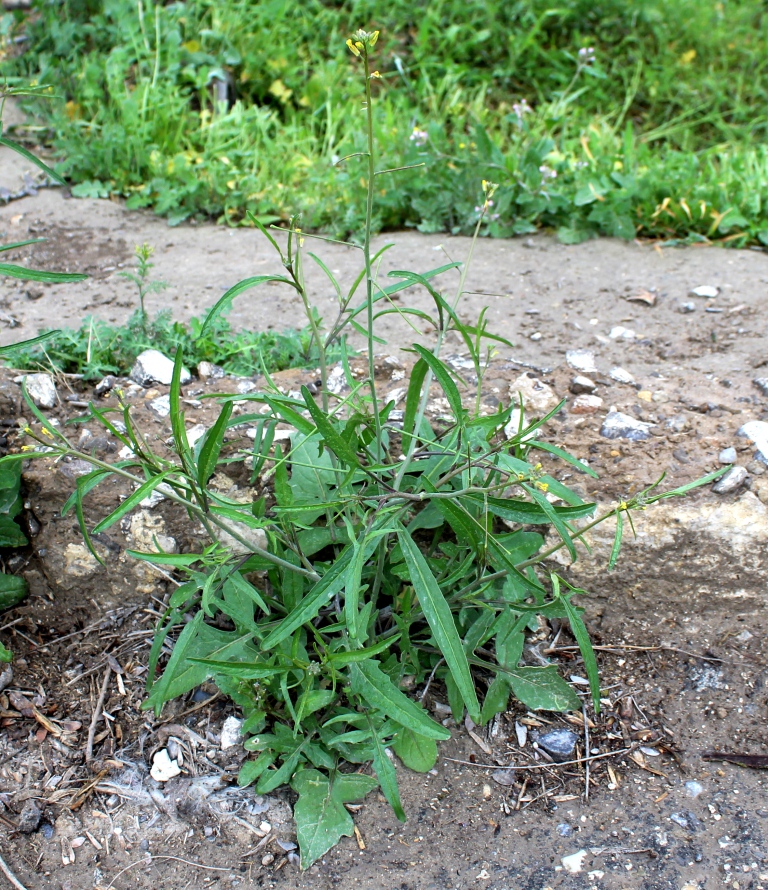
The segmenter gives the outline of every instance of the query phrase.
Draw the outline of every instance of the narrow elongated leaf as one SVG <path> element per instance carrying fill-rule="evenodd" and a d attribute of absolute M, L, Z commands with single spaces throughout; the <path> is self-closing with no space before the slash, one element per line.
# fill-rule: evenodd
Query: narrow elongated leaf
<path fill-rule="evenodd" d="M 616 513 L 616 527 L 614 541 L 611 552 L 608 565 L 608 571 L 613 570 L 616 564 L 620 552 L 623 534 L 623 525 L 624 523 L 622 510 Z"/>
<path fill-rule="evenodd" d="M 450 607 L 446 601 L 426 561 L 406 529 L 401 527 L 398 532 L 398 539 L 401 545 L 412 583 L 425 617 L 431 629 L 436 642 L 459 689 L 471 718 L 478 723 L 480 715 L 480 708 L 466 655 L 459 636 Z"/>
<path fill-rule="evenodd" d="M 326 445 L 339 459 L 353 467 L 359 467 L 359 460 L 355 451 L 349 443 L 340 435 L 326 415 L 315 403 L 307 387 L 303 385 L 301 389 L 304 400 L 322 438 Z"/>
<path fill-rule="evenodd" d="M 406 822 L 406 816 L 401 802 L 397 780 L 396 770 L 375 730 L 373 722 L 369 717 L 369 725 L 372 737 L 373 755 L 373 767 L 379 782 L 382 791 L 399 821 Z"/>
<path fill-rule="evenodd" d="M 549 518 L 566 546 L 573 560 L 577 560 L 577 554 L 570 530 L 552 504 L 547 500 L 545 494 L 532 485 L 523 484 L 522 486 L 537 503 Z"/>
<path fill-rule="evenodd" d="M 450 738 L 450 732 L 432 720 L 422 708 L 402 693 L 372 659 L 349 665 L 349 674 L 352 690 L 371 706 L 381 711 L 402 725 L 408 727 L 421 734 L 434 739 L 443 740 Z"/>
<path fill-rule="evenodd" d="M 475 502 L 478 506 L 486 507 L 492 513 L 508 521 L 526 525 L 537 524 L 552 524 L 552 516 L 538 503 L 533 503 L 515 498 L 506 498 L 484 497 L 479 494 L 470 494 L 463 497 Z M 579 506 L 558 506 L 552 505 L 547 501 L 555 515 L 564 520 L 570 520 L 584 517 L 593 514 L 596 508 L 596 504 L 586 504 Z"/>
<path fill-rule="evenodd" d="M 421 396 L 421 391 L 429 366 L 421 357 L 412 368 L 407 394 L 403 422 L 403 447 L 406 451 L 410 446 L 410 436 L 419 434 L 414 428 Z"/>
<path fill-rule="evenodd" d="M 321 608 L 329 602 L 343 587 L 346 580 L 346 572 L 352 557 L 353 551 L 351 547 L 347 547 L 333 565 L 298 604 L 262 642 L 261 647 L 265 650 L 272 649 L 289 636 L 300 626 L 316 617 Z"/>
<path fill-rule="evenodd" d="M 579 610 L 571 603 L 569 595 L 561 595 L 560 599 L 564 608 L 573 633 L 582 655 L 589 682 L 592 699 L 596 714 L 600 714 L 600 689 L 599 672 L 595 654 L 589 635 L 582 618 Z M 559 593 L 559 581 L 554 589 Z M 557 577 L 553 576 L 553 585 Z"/>
<path fill-rule="evenodd" d="M 30 347 L 53 338 L 62 332 L 58 330 L 52 330 L 31 338 L 6 346 L 0 347 L 0 356 L 11 354 L 16 350 L 21 349 L 26 349 Z"/>
<path fill-rule="evenodd" d="M 45 172 L 51 179 L 62 185 L 66 184 L 64 179 L 50 167 L 23 146 L 16 142 L 4 136 L 0 136 L 0 145 L 9 148 L 29 161 Z"/>
<path fill-rule="evenodd" d="M 328 660 L 334 664 L 337 668 L 351 663 L 364 661 L 387 650 L 399 640 L 401 635 L 399 633 L 380 641 L 372 646 L 347 652 L 341 652 L 333 653 L 328 656 Z"/>
<path fill-rule="evenodd" d="M 554 445 L 534 439 L 530 443 L 531 448 L 541 450 L 559 457 L 575 468 L 594 478 L 598 478 L 598 475 L 589 465 L 560 448 Z"/>
<path fill-rule="evenodd" d="M 197 463 L 197 476 L 200 486 L 204 487 L 215 472 L 227 427 L 233 408 L 233 403 L 227 402 L 222 407 L 220 414 L 212 428 L 205 434 Z"/>
<path fill-rule="evenodd" d="M 88 278 L 87 274 L 75 273 L 60 273 L 41 270 L 30 269 L 14 264 L 0 263 L 0 276 L 5 276 L 23 280 L 53 283 L 70 283 L 82 281 Z"/>
<path fill-rule="evenodd" d="M 144 483 L 128 497 L 111 513 L 97 524 L 93 529 L 93 533 L 96 534 L 106 530 L 119 520 L 153 492 L 159 485 L 175 471 L 166 471 L 153 477 Z"/>
<path fill-rule="evenodd" d="M 413 344 L 413 348 L 421 357 L 429 367 L 443 390 L 456 420 L 460 424 L 463 414 L 461 398 L 458 389 L 446 366 L 431 352 L 418 344 Z"/>
<path fill-rule="evenodd" d="M 225 292 L 208 313 L 199 333 L 199 338 L 203 338 L 215 320 L 232 302 L 238 296 L 249 289 L 270 282 L 283 283 L 297 290 L 297 285 L 287 277 L 276 275 L 261 275 L 244 279 Z"/>

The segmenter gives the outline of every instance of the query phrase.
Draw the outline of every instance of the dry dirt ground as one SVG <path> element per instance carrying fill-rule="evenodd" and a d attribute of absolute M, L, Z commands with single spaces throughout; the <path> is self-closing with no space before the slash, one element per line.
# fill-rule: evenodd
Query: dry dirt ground
<path fill-rule="evenodd" d="M 17 653 L 12 680 L 0 695 L 0 852 L 27 889 L 236 887 L 539 890 L 546 888 L 768 888 L 768 813 L 763 772 L 701 757 L 712 750 L 766 754 L 766 580 L 768 576 L 768 474 L 736 430 L 749 420 L 768 420 L 768 397 L 752 380 L 767 377 L 768 257 L 763 251 L 731 251 L 706 247 L 680 249 L 600 240 L 568 247 L 544 236 L 478 244 L 461 312 L 470 319 L 488 304 L 490 327 L 516 345 L 500 348 L 483 388 L 490 401 L 516 390 L 523 372 L 569 401 L 544 435 L 590 463 L 601 479 L 574 478 L 565 464 L 546 461 L 548 468 L 606 505 L 666 474 L 669 485 L 679 485 L 716 468 L 721 449 L 734 446 L 747 483 L 729 495 L 706 490 L 637 515 L 638 540 L 628 542 L 617 571 L 605 572 L 612 529 L 592 536 L 593 550 L 567 571 L 594 596 L 585 602 L 600 661 L 606 705 L 600 718 L 592 713 L 589 746 L 579 719 L 515 709 L 487 731 L 456 725 L 432 775 L 416 776 L 398 768 L 409 822 L 400 825 L 381 798 L 372 793 L 354 817 L 361 837 L 347 839 L 304 874 L 292 861 L 288 792 L 263 801 L 230 785 L 244 751 L 220 748 L 221 724 L 234 710 L 204 687 L 157 718 L 140 710 L 151 629 L 171 590 L 171 581 L 132 566 L 123 552 L 149 532 L 171 534 L 182 551 L 200 543 L 198 533 L 164 503 L 102 537 L 107 569 L 85 558 L 74 520 L 59 515 L 79 467 L 38 462 L 24 474 L 29 513 L 38 532 L 17 570 L 28 574 L 31 598 L 0 618 L 1 639 Z M 88 272 L 85 284 L 32 289 L 11 279 L 0 281 L 1 344 L 51 326 L 76 325 L 89 313 L 120 322 L 136 308 L 131 286 L 117 275 L 144 240 L 156 247 L 156 274 L 171 285 L 148 309 L 170 306 L 180 319 L 204 312 L 224 290 L 242 278 L 280 269 L 263 239 L 253 231 L 190 225 L 170 230 L 162 221 L 108 202 L 69 199 L 62 190 L 46 189 L 0 208 L 0 239 L 47 238 L 12 257 L 36 267 Z M 380 270 L 424 270 L 467 255 L 467 239 L 397 233 L 378 240 L 393 243 Z M 303 323 L 298 301 L 278 286 L 242 296 L 230 317 L 235 326 L 280 328 Z M 575 414 L 566 350 L 592 350 L 600 407 L 595 414 Z M 550 725 L 570 726 L 579 734 L 578 763 L 564 768 L 536 758 L 531 739 Z M 549 657 L 569 676 L 584 677 L 569 636 L 545 626 L 525 652 L 528 664 Z M 153 751 L 169 743 L 185 752 L 185 776 L 164 787 L 147 778 Z M 606 413 L 613 407 L 650 424 L 646 441 L 609 440 L 599 432 Z M 22 402 L 11 371 L 0 376 L 3 447 L 12 449 Z M 147 407 L 166 387 L 133 394 L 137 416 L 160 448 L 170 429 Z M 359 267 L 360 251 L 318 242 L 317 252 L 349 282 Z M 72 381 L 59 386 L 60 404 L 49 413 L 64 422 L 91 393 Z M 104 681 L 106 719 L 96 728 L 94 769 L 82 763 L 88 729 Z M 185 390 L 191 422 L 207 422 L 211 409 L 197 397 L 210 389 L 196 380 Z M 415 332 L 387 321 L 386 352 L 402 358 Z M 122 493 L 114 487 L 90 500 L 90 519 L 103 515 Z M 0 186 L 20 190 L 19 164 L 2 157 Z M 319 272 L 310 278 L 321 311 L 330 316 L 332 295 Z M 27 835 L 16 830 L 32 802 L 43 812 L 41 826 Z M 395 367 L 382 363 L 381 383 L 391 391 L 403 385 Z M 400 302 L 430 311 L 428 296 L 414 288 Z M 279 381 L 288 390 L 313 376 L 287 372 Z M 700 284 L 720 289 L 714 300 L 688 296 Z M 581 871 L 571 872 L 562 859 L 580 851 Z M 635 382 L 618 383 L 609 372 L 620 365 Z M 247 489 L 247 473 L 221 482 Z M 428 701 L 440 714 L 441 690 L 435 688 Z M 584 752 L 597 752 L 586 777 Z M 653 305 L 628 299 L 644 293 Z M 516 722 L 529 733 L 524 746 Z"/>

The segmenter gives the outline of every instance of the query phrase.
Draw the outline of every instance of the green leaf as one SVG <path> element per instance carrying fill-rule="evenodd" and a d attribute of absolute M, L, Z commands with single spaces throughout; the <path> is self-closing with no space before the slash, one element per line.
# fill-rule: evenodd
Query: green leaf
<path fill-rule="evenodd" d="M 50 178 L 62 185 L 66 184 L 64 179 L 50 167 L 21 145 L 11 140 L 4 136 L 0 136 L 0 145 L 9 148 L 29 161 L 45 172 Z"/>
<path fill-rule="evenodd" d="M 456 421 L 460 423 L 463 416 L 463 411 L 461 399 L 458 389 L 446 366 L 431 352 L 418 344 L 413 344 L 413 348 L 428 365 L 444 392 Z"/>
<path fill-rule="evenodd" d="M 310 414 L 316 425 L 322 439 L 330 450 L 343 462 L 355 468 L 359 467 L 359 460 L 355 451 L 347 441 L 340 435 L 326 415 L 315 402 L 307 387 L 302 385 L 301 392 Z"/>
<path fill-rule="evenodd" d="M 576 608 L 570 601 L 570 595 L 559 595 L 559 579 L 553 574 L 553 583 L 555 595 L 559 597 L 582 655 L 589 682 L 592 699 L 596 714 L 600 714 L 600 686 L 598 665 L 588 632 L 581 616 L 582 610 Z"/>
<path fill-rule="evenodd" d="M 527 525 L 534 524 L 549 524 L 553 522 L 551 513 L 546 511 L 540 503 L 533 503 L 516 498 L 503 498 L 485 497 L 479 494 L 464 495 L 468 499 L 474 501 L 480 506 L 486 506 L 490 512 L 508 521 Z M 552 505 L 547 501 L 548 505 L 557 517 L 564 520 L 569 520 L 586 517 L 595 512 L 596 504 L 586 504 L 579 506 L 558 506 Z"/>
<path fill-rule="evenodd" d="M 398 532 L 398 538 L 401 545 L 412 583 L 425 617 L 431 629 L 438 647 L 461 693 L 470 716 L 475 722 L 479 722 L 480 708 L 466 655 L 459 636 L 450 607 L 446 601 L 426 561 L 408 532 L 402 526 Z"/>
<path fill-rule="evenodd" d="M 273 648 L 293 633 L 298 627 L 316 617 L 321 608 L 331 600 L 343 587 L 346 580 L 346 572 L 354 551 L 348 546 L 332 566 L 299 603 L 261 643 L 261 647 L 265 650 Z"/>
<path fill-rule="evenodd" d="M 369 714 L 368 721 L 372 737 L 373 747 L 373 767 L 379 782 L 382 791 L 399 821 L 406 822 L 406 817 L 400 797 L 395 766 L 386 751 L 376 731 Z M 432 744 L 437 746 L 433 740 Z"/>
<path fill-rule="evenodd" d="M 552 504 L 548 501 L 544 493 L 534 486 L 523 483 L 521 486 L 539 505 L 544 512 L 548 517 L 566 546 L 573 560 L 577 560 L 577 554 L 570 529 L 568 527 Z"/>
<path fill-rule="evenodd" d="M 75 273 L 61 273 L 30 269 L 13 264 L 4 263 L 0 263 L 0 276 L 5 276 L 22 280 L 55 283 L 71 283 L 85 280 L 89 277 L 85 274 Z"/>
<path fill-rule="evenodd" d="M 443 740 L 450 738 L 450 732 L 432 720 L 422 708 L 402 693 L 394 684 L 388 675 L 383 672 L 375 661 L 368 660 L 358 663 L 352 663 L 349 668 L 349 677 L 353 692 L 361 696 L 366 703 L 372 707 L 376 708 L 402 725 L 408 727 L 421 734 L 434 739 Z"/>
<path fill-rule="evenodd" d="M 218 418 L 214 425 L 204 436 L 197 463 L 197 478 L 201 487 L 205 487 L 208 481 L 215 472 L 227 427 L 233 408 L 233 402 L 227 402 L 223 406 Z"/>
<path fill-rule="evenodd" d="M 432 739 L 424 736 L 406 727 L 401 727 L 398 731 L 397 736 L 391 747 L 406 767 L 417 772 L 426 773 L 434 767 L 438 754 L 436 742 Z"/>
<path fill-rule="evenodd" d="M 274 763 L 276 756 L 272 751 L 264 751 L 254 760 L 246 761 L 241 768 L 237 780 L 238 786 L 244 787 L 253 783 Z"/>
<path fill-rule="evenodd" d="M 0 642 L 0 662 L 5 663 L 10 663 L 13 659 L 13 653 L 8 649 Z"/>
<path fill-rule="evenodd" d="M 242 280 L 224 293 L 208 313 L 198 335 L 198 340 L 205 336 L 215 320 L 232 302 L 235 298 L 248 289 L 258 286 L 267 282 L 274 282 L 286 284 L 293 288 L 298 289 L 295 283 L 284 276 L 272 275 L 261 275 Z"/>
<path fill-rule="evenodd" d="M 410 446 L 410 438 L 412 434 L 418 435 L 418 431 L 414 430 L 415 421 L 420 401 L 422 387 L 429 367 L 421 357 L 412 368 L 406 399 L 403 423 L 403 450 L 407 451 Z"/>
<path fill-rule="evenodd" d="M 362 798 L 377 785 L 376 781 L 370 777 L 358 774 L 350 775 L 336 775 L 329 779 L 316 769 L 304 769 L 294 776 L 290 786 L 300 795 L 294 809 L 302 869 L 306 869 L 335 845 L 342 836 L 351 836 L 354 831 L 354 822 L 343 804 Z"/>
<path fill-rule="evenodd" d="M 29 543 L 27 538 L 17 523 L 7 515 L 0 515 L 0 548 L 11 547 L 15 548 L 25 546 Z"/>
<path fill-rule="evenodd" d="M 119 520 L 153 492 L 161 483 L 177 470 L 169 470 L 158 474 L 144 483 L 120 504 L 117 508 L 94 527 L 93 533 L 96 534 L 106 530 Z M 90 478 L 92 474 L 85 478 Z"/>
<path fill-rule="evenodd" d="M 623 534 L 623 511 L 619 510 L 616 514 L 616 525 L 614 541 L 611 552 L 608 564 L 608 571 L 613 570 L 616 564 L 620 552 Z"/>
<path fill-rule="evenodd" d="M 495 715 L 505 711 L 508 704 L 510 692 L 510 682 L 504 675 L 497 674 L 490 686 L 486 694 L 483 704 L 481 715 L 481 725 L 486 725 Z"/>
<path fill-rule="evenodd" d="M 23 600 L 28 595 L 28 585 L 26 579 L 21 576 L 0 573 L 0 611 L 13 607 Z"/>
<path fill-rule="evenodd" d="M 581 709 L 581 702 L 575 692 L 559 675 L 555 665 L 544 667 L 526 667 L 505 671 L 505 675 L 509 682 L 515 696 L 527 707 L 533 710 L 567 711 Z"/>
<path fill-rule="evenodd" d="M 12 355 L 15 350 L 21 349 L 25 349 L 58 336 L 62 332 L 58 330 L 51 330 L 32 338 L 25 340 L 6 346 L 0 347 L 0 356 Z"/>
<path fill-rule="evenodd" d="M 309 736 L 302 740 L 297 738 L 295 748 L 284 760 L 281 766 L 276 770 L 271 770 L 264 773 L 259 780 L 256 787 L 257 793 L 265 794 L 289 782 L 293 776 L 306 748 L 309 744 Z"/>

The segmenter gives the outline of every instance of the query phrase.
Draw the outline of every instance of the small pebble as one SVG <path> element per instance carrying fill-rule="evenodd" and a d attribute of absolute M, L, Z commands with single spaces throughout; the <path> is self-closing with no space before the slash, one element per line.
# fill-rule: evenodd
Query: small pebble
<path fill-rule="evenodd" d="M 241 744 L 242 742 L 241 729 L 243 724 L 243 720 L 233 716 L 229 716 L 224 722 L 222 727 L 220 745 L 222 750 L 227 750 Z"/>
<path fill-rule="evenodd" d="M 695 799 L 704 792 L 704 787 L 698 782 L 694 780 L 690 780 L 685 783 L 686 793 L 688 797 Z"/>
<path fill-rule="evenodd" d="M 580 415 L 587 414 L 592 414 L 598 411 L 601 407 L 603 403 L 603 399 L 596 395 L 585 393 L 577 396 L 572 405 L 571 409 L 571 413 Z"/>
<path fill-rule="evenodd" d="M 757 378 L 753 380 L 753 384 L 757 387 L 763 396 L 768 397 L 768 378 Z"/>
<path fill-rule="evenodd" d="M 626 370 L 620 367 L 615 367 L 610 370 L 609 375 L 611 379 L 617 382 L 630 385 L 634 384 L 634 377 Z"/>
<path fill-rule="evenodd" d="M 578 737 L 568 729 L 557 729 L 538 736 L 536 739 L 538 746 L 551 756 L 557 762 L 567 761 L 573 755 Z"/>
<path fill-rule="evenodd" d="M 726 465 L 734 463 L 738 457 L 734 447 L 729 447 L 722 450 L 719 455 L 718 460 L 721 465 Z"/>
<path fill-rule="evenodd" d="M 574 831 L 571 825 L 567 823 L 559 823 L 556 828 L 558 834 L 562 837 L 569 837 L 573 835 Z"/>
<path fill-rule="evenodd" d="M 683 314 L 693 313 L 696 309 L 696 304 L 692 302 L 684 302 L 679 305 L 678 311 Z"/>
<path fill-rule="evenodd" d="M 570 392 L 575 395 L 584 394 L 590 394 L 595 392 L 596 388 L 596 384 L 591 378 L 581 375 L 576 375 L 571 381 L 569 388 Z"/>
<path fill-rule="evenodd" d="M 20 813 L 17 824 L 18 830 L 24 834 L 30 834 L 38 829 L 42 817 L 42 813 L 40 809 L 34 801 L 30 800 L 25 803 Z"/>
<path fill-rule="evenodd" d="M 531 334 L 529 339 L 533 341 L 537 341 L 541 340 L 543 336 L 541 332 L 535 332 Z"/>
<path fill-rule="evenodd" d="M 734 466 L 723 475 L 713 486 L 712 491 L 717 494 L 729 494 L 736 491 L 743 486 L 748 477 L 748 472 L 744 467 L 738 466 Z"/>
<path fill-rule="evenodd" d="M 268 852 L 262 857 L 261 862 L 262 866 L 267 866 L 271 865 L 275 861 L 275 857 L 272 853 Z"/>
<path fill-rule="evenodd" d="M 609 337 L 612 339 L 617 339 L 632 340 L 636 339 L 636 334 L 634 330 L 620 325 L 613 327 L 609 333 Z"/>

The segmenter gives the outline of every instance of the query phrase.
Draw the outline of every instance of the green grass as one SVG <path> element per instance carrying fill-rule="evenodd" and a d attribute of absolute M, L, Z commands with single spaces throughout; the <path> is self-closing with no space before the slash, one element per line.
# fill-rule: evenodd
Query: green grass
<path fill-rule="evenodd" d="M 51 370 L 82 374 L 87 381 L 96 381 L 108 374 L 127 375 L 139 353 L 151 347 L 171 356 L 181 347 L 184 364 L 193 369 L 202 361 L 208 361 L 221 366 L 227 373 L 248 376 L 265 368 L 270 373 L 296 367 L 316 366 L 318 358 L 308 327 L 301 330 L 289 329 L 282 333 L 242 331 L 234 334 L 225 317 L 220 317 L 202 333 L 202 321 L 193 318 L 188 325 L 172 320 L 169 312 L 162 312 L 145 324 L 140 310 L 125 325 L 114 326 L 92 317 L 86 318 L 79 329 L 63 329 L 40 345 L 20 344 L 18 348 L 8 349 L 5 361 L 17 368 Z M 338 358 L 341 352 L 337 349 L 333 357 Z"/>
<path fill-rule="evenodd" d="M 333 162 L 363 149 L 359 125 L 362 93 L 344 39 L 359 25 L 383 30 L 374 61 L 380 72 L 376 134 L 383 168 L 420 164 L 424 167 L 381 177 L 375 227 L 415 226 L 423 231 L 469 232 L 477 221 L 483 177 L 499 184 L 495 209 L 483 233 L 502 236 L 548 226 L 569 242 L 598 234 L 767 243 L 768 14 L 759 0 L 713 3 L 700 0 L 566 0 L 557 6 L 540 0 L 410 0 L 289 3 L 285 0 L 191 0 L 161 5 L 123 0 L 39 0 L 31 19 L 4 17 L 0 35 L 26 31 L 29 50 L 5 66 L 9 72 L 51 85 L 64 100 L 39 108 L 77 195 L 123 195 L 131 207 L 151 207 L 174 223 L 195 215 L 243 224 L 248 209 L 264 220 L 286 220 L 301 210 L 305 227 L 358 238 L 365 210 L 361 158 Z M 580 67 L 578 50 L 594 46 L 595 63 Z M 228 105 L 215 103 L 217 82 L 227 83 Z M 533 110 L 520 120 L 513 107 L 524 99 Z"/>

